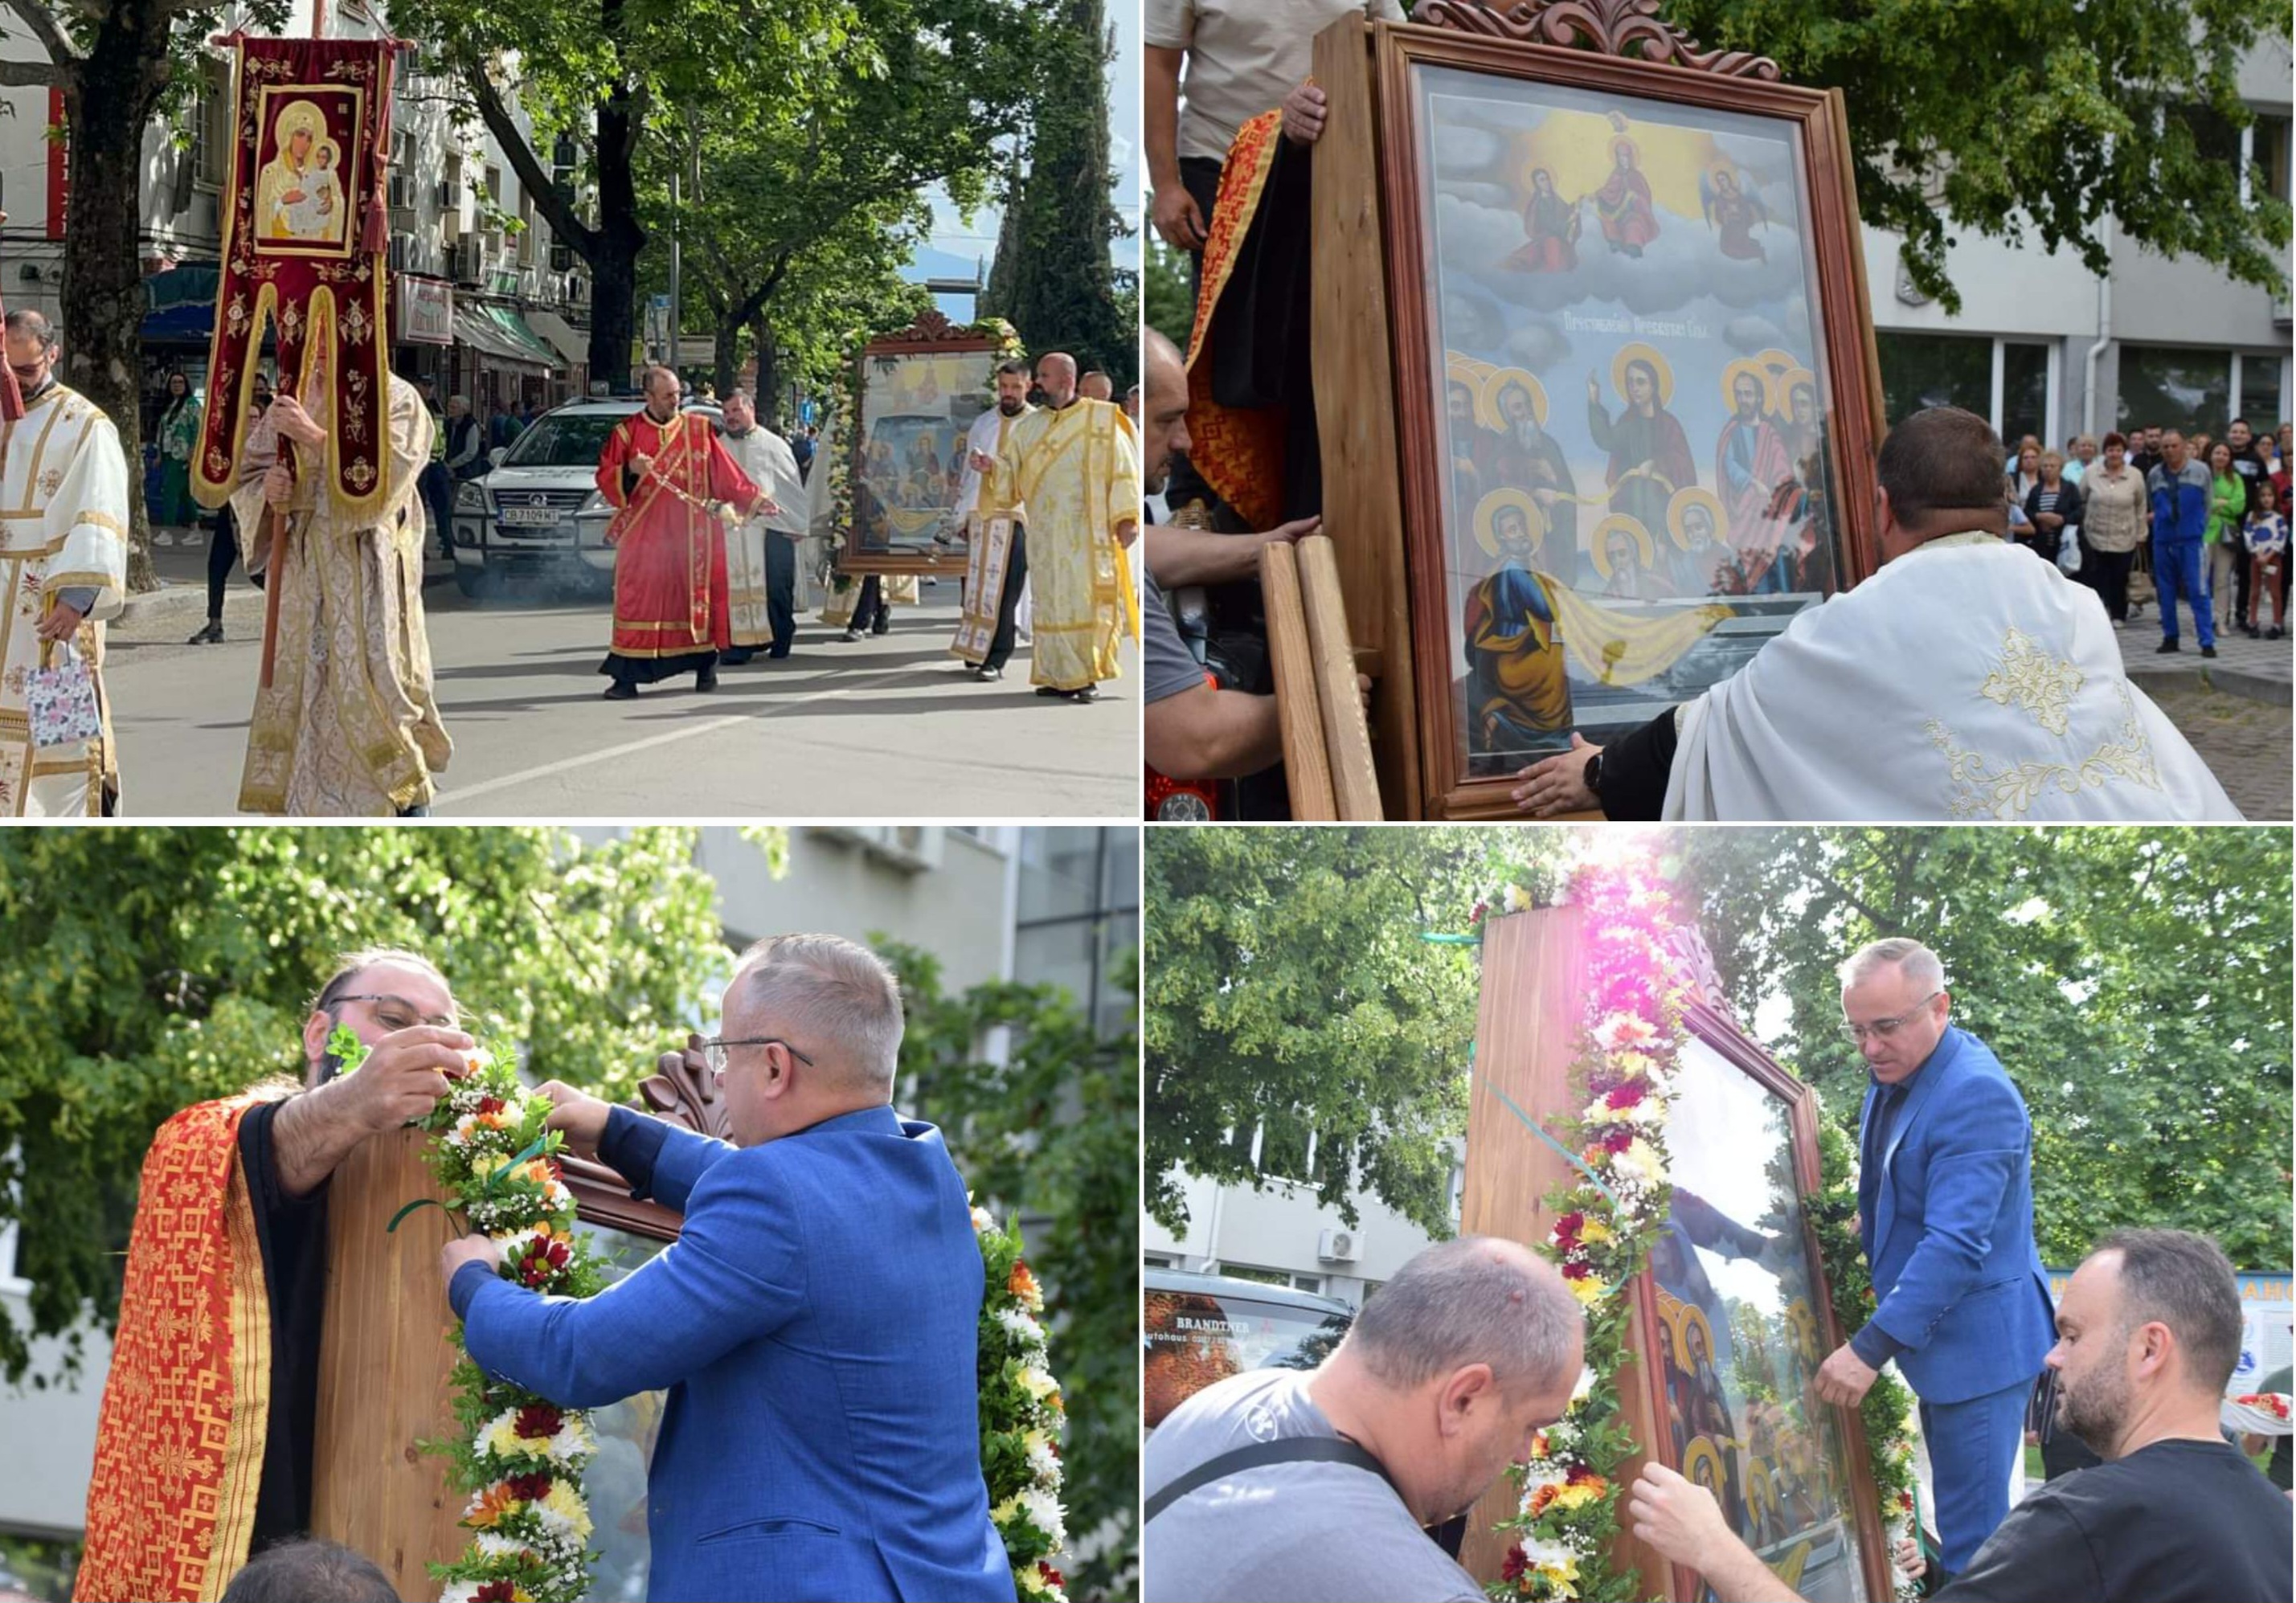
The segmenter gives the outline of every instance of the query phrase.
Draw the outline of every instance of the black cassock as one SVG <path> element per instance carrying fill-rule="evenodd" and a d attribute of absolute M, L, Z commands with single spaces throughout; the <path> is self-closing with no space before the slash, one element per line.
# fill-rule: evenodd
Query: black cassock
<path fill-rule="evenodd" d="M 272 1125 L 285 1100 L 258 1104 L 242 1116 L 238 1127 L 239 1152 L 261 1249 L 271 1323 L 270 1403 L 250 1553 L 308 1531 L 311 1509 L 316 1405 L 327 1246 L 327 1181 L 300 1200 L 288 1194 L 278 1175 Z"/>

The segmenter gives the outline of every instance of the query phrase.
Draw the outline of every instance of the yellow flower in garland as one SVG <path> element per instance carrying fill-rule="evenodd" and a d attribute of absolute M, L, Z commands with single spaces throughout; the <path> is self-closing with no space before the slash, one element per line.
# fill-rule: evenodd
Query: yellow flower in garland
<path fill-rule="evenodd" d="M 542 1505 L 563 1519 L 576 1537 L 586 1542 L 592 1533 L 593 1525 L 584 1500 L 570 1483 L 563 1479 L 554 1479 L 550 1490 L 542 1501 Z"/>
<path fill-rule="evenodd" d="M 1583 1305 L 1591 1306 L 1601 1298 L 1603 1288 L 1594 1278 L 1571 1279 L 1566 1282 L 1573 1294 Z"/>
<path fill-rule="evenodd" d="M 1549 1506 L 1567 1509 L 1575 1509 L 1599 1501 L 1604 1495 L 1605 1486 L 1599 1483 L 1591 1482 L 1569 1484 L 1556 1490 Z"/>
<path fill-rule="evenodd" d="M 1581 1225 L 1578 1234 L 1582 1242 L 1599 1242 L 1613 1239 L 1613 1232 L 1599 1221 L 1589 1217 Z"/>

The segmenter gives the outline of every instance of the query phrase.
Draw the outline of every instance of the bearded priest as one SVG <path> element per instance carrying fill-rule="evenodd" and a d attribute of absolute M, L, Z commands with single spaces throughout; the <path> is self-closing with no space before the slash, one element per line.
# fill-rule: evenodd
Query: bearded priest
<path fill-rule="evenodd" d="M 1092 702 L 1096 683 L 1118 677 L 1118 641 L 1127 633 L 1137 638 L 1139 620 L 1127 549 L 1136 533 L 1142 494 L 1137 439 L 1129 417 L 1111 403 L 1078 397 L 1074 357 L 1054 351 L 1039 359 L 1035 373 L 1047 406 L 1013 420 L 995 458 L 976 452 L 968 459 L 984 476 L 974 522 L 1025 510 L 1032 607 L 1032 679 L 1038 695 Z"/>
<path fill-rule="evenodd" d="M 777 514 L 781 508 L 737 466 L 705 418 L 680 411 L 682 384 L 675 371 L 656 365 L 646 371 L 644 409 L 616 425 L 603 449 L 595 478 L 599 490 L 616 510 L 606 536 L 616 549 L 614 609 L 610 652 L 598 670 L 613 680 L 603 694 L 610 701 L 635 699 L 641 685 L 692 672 L 699 692 L 714 691 L 718 655 L 732 647 L 726 528 L 718 510 L 727 504 L 742 516 Z"/>
<path fill-rule="evenodd" d="M 239 1096 L 188 1107 L 160 1126 L 143 1166 L 113 1353 L 102 1403 L 75 1599 L 216 1599 L 254 1551 L 310 1529 L 331 1175 L 361 1143 L 428 1114 L 472 1048 L 445 976 L 430 961 L 410 952 L 372 948 L 343 958 L 318 994 L 303 1026 L 304 1081 L 271 1080 Z M 328 1042 L 340 1027 L 373 1050 L 356 1074 L 343 1077 Z"/>

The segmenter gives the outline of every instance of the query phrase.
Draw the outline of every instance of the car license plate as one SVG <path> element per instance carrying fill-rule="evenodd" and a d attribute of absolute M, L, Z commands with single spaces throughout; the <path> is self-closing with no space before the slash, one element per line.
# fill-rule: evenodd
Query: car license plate
<path fill-rule="evenodd" d="M 559 509 L 547 506 L 536 507 L 505 506 L 500 509 L 500 519 L 505 526 L 554 528 L 562 519 Z"/>

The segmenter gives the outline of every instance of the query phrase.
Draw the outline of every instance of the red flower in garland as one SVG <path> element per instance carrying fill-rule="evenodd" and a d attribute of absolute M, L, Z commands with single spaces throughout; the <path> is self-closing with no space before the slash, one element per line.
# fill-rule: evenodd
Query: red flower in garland
<path fill-rule="evenodd" d="M 1623 1083 L 1608 1092 L 1604 1098 L 1605 1106 L 1614 1110 L 1624 1110 L 1637 1106 L 1644 1098 L 1645 1091 L 1642 1082 L 1630 1080 Z"/>
<path fill-rule="evenodd" d="M 512 1580 L 505 1577 L 486 1583 L 473 1594 L 475 1603 L 512 1603 L 515 1595 Z"/>
<path fill-rule="evenodd" d="M 552 1475 L 546 1470 L 512 1475 L 506 1477 L 505 1484 L 518 1499 L 524 1501 L 537 1501 L 547 1495 L 553 1484 Z"/>
<path fill-rule="evenodd" d="M 521 1249 L 513 1266 L 516 1278 L 527 1287 L 538 1288 L 565 1268 L 570 1260 L 570 1251 L 566 1242 L 554 1237 L 546 1239 L 537 1236 L 530 1239 Z"/>
<path fill-rule="evenodd" d="M 1590 1266 L 1582 1261 L 1571 1260 L 1561 1264 L 1561 1272 L 1566 1280 L 1577 1280 L 1588 1278 L 1591 1272 Z"/>
<path fill-rule="evenodd" d="M 1611 1154 L 1625 1152 L 1632 1144 L 1635 1137 L 1633 1130 L 1626 1126 L 1615 1126 L 1606 1130 L 1600 1139 L 1600 1143 L 1603 1149 Z"/>
<path fill-rule="evenodd" d="M 1559 1217 L 1555 1223 L 1553 1233 L 1554 1242 L 1567 1250 L 1578 1244 L 1585 1222 L 1584 1211 L 1572 1211 Z"/>
<path fill-rule="evenodd" d="M 1038 1575 L 1051 1587 L 1056 1589 L 1065 1589 L 1064 1578 L 1059 1570 L 1040 1558 L 1037 1562 Z"/>
<path fill-rule="evenodd" d="M 483 1096 L 476 1109 L 479 1115 L 497 1114 L 505 1110 L 506 1105 L 502 1099 L 490 1095 Z"/>
<path fill-rule="evenodd" d="M 521 1409 L 514 1421 L 514 1431 L 518 1436 L 529 1440 L 554 1437 L 563 1427 L 563 1414 L 558 1408 L 546 1404 L 533 1404 Z"/>
<path fill-rule="evenodd" d="M 1502 1566 L 1502 1580 L 1511 1584 L 1519 1582 L 1528 1567 L 1528 1560 L 1520 1546 L 1512 1546 L 1507 1552 Z"/>

